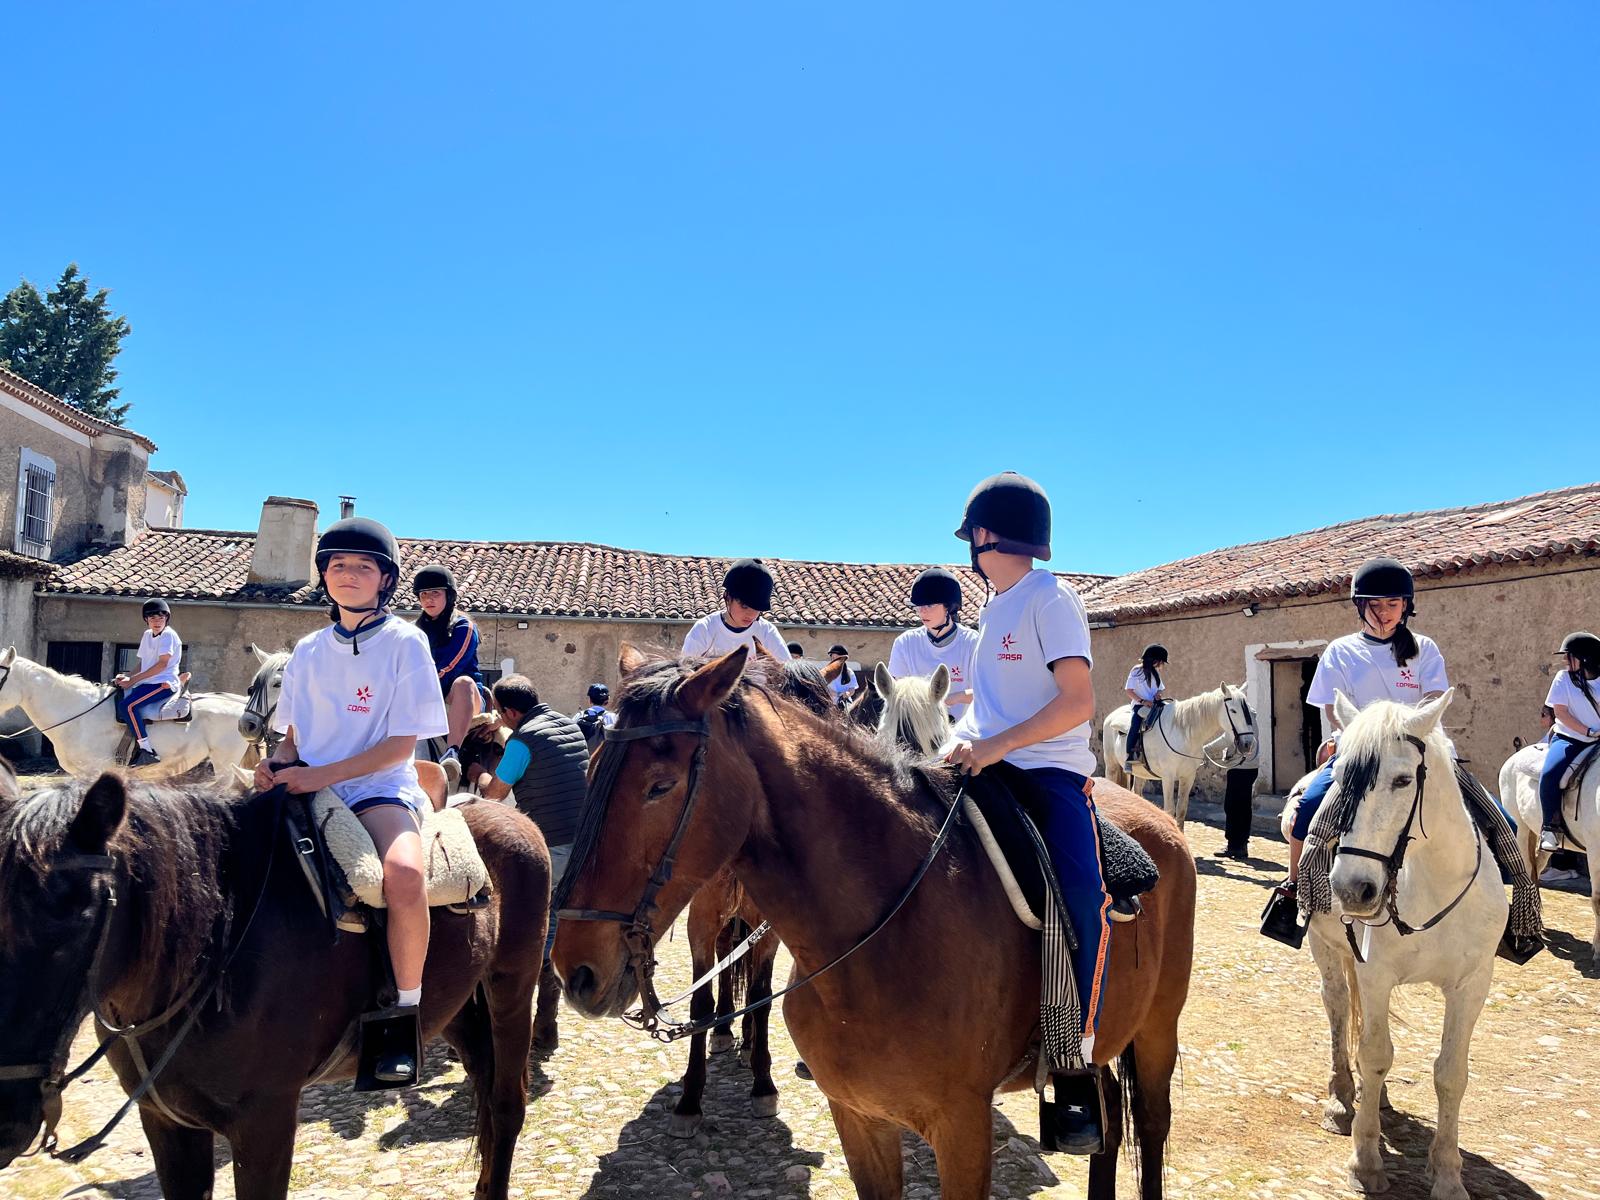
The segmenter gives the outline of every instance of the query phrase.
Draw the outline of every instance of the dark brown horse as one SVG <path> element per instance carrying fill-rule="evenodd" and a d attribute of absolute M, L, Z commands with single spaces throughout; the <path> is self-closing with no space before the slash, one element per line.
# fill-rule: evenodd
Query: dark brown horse
<path fill-rule="evenodd" d="M 14 775 L 0 770 L 0 1167 L 26 1149 L 45 1121 L 41 1079 L 26 1077 L 31 1064 L 58 1078 L 71 1038 L 91 1006 L 102 1022 L 147 1022 L 182 999 L 196 980 L 199 1015 L 138 1111 L 167 1200 L 200 1200 L 213 1194 L 213 1136 L 230 1142 L 239 1200 L 276 1200 L 287 1194 L 301 1089 L 314 1078 L 350 1078 L 354 1063 L 338 1049 L 373 993 L 367 934 L 330 939 L 270 794 L 239 800 L 207 788 L 127 784 L 116 774 L 19 796 Z M 510 807 L 478 803 L 462 809 L 493 879 L 494 902 L 466 916 L 435 908 L 423 990 L 423 1034 L 444 1036 L 459 1052 L 477 1090 L 478 1200 L 505 1198 L 515 1143 L 525 1118 L 532 996 L 540 968 L 550 886 L 548 852 L 535 826 Z M 137 1040 L 143 1062 L 157 1063 L 193 1010 L 182 1004 L 175 1015 Z M 120 1040 L 109 1057 L 125 1089 L 134 1090 L 143 1074 Z"/>
<path fill-rule="evenodd" d="M 1029 1087 L 1039 1023 L 1040 967 L 1038 937 L 1019 924 L 977 841 L 960 828 L 915 892 L 878 938 L 783 1002 L 787 1027 L 829 1102 L 856 1189 L 869 1200 L 894 1200 L 902 1195 L 901 1129 L 920 1134 L 934 1148 L 944 1200 L 978 1200 L 989 1195 L 993 1095 L 1003 1087 Z M 744 678 L 744 650 L 707 663 L 652 662 L 624 647 L 618 729 L 709 721 L 694 809 L 653 924 L 658 934 L 720 868 L 731 867 L 790 949 L 800 972 L 814 970 L 849 948 L 886 913 L 927 853 L 956 783 L 945 771 L 917 771 L 912 757 L 803 710 L 760 681 Z M 1099 806 L 1143 844 L 1162 872 L 1137 922 L 1112 934 L 1106 992 L 1093 1057 L 1102 1065 L 1119 1059 L 1142 1156 L 1142 1191 L 1147 1200 L 1161 1196 L 1179 1015 L 1185 1001 L 1192 957 L 1196 873 L 1186 842 L 1169 817 L 1122 790 L 1096 783 Z M 702 740 L 681 727 L 613 747 L 625 750 L 598 840 L 567 901 L 572 908 L 626 913 L 635 907 L 684 810 L 690 766 Z M 621 923 L 563 920 L 553 956 L 571 1003 L 592 1016 L 621 1014 L 639 990 Z M 1090 1195 L 1113 1197 L 1120 1122 L 1114 1117 L 1107 1150 L 1090 1162 Z"/>

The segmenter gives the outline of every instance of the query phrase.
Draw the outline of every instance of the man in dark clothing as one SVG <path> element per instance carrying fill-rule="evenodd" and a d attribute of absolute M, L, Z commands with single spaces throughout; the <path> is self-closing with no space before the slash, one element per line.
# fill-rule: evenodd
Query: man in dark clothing
<path fill-rule="evenodd" d="M 1250 755 L 1228 769 L 1226 773 L 1226 786 L 1224 802 L 1225 845 L 1215 852 L 1217 856 L 1240 861 L 1248 859 L 1248 844 L 1253 818 L 1253 795 L 1259 772 L 1259 743 L 1257 742 Z"/>
<path fill-rule="evenodd" d="M 583 732 L 574 720 L 540 701 L 532 683 L 522 675 L 507 675 L 492 686 L 492 698 L 503 725 L 512 732 L 499 766 L 493 775 L 479 781 L 484 796 L 497 800 L 512 796 L 518 808 L 538 824 L 550 849 L 553 884 L 566 869 L 586 794 L 589 752 Z"/>

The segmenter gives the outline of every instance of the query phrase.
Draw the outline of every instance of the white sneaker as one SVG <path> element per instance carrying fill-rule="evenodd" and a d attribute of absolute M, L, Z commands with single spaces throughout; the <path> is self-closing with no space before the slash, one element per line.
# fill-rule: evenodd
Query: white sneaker
<path fill-rule="evenodd" d="M 1543 829 L 1540 835 L 1539 848 L 1540 852 L 1555 852 L 1561 850 L 1561 840 L 1557 831 L 1550 829 Z"/>
<path fill-rule="evenodd" d="M 1541 883 L 1550 884 L 1570 882 L 1582 878 L 1577 870 L 1550 867 L 1546 869 L 1538 878 Z"/>

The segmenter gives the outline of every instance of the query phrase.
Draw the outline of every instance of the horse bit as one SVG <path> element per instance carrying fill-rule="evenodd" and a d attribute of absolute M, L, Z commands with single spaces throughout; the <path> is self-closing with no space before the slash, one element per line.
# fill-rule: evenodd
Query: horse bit
<path fill-rule="evenodd" d="M 1426 773 L 1426 743 L 1407 733 L 1404 738 L 1419 752 L 1414 798 L 1405 823 L 1398 836 L 1394 849 L 1387 855 L 1360 847 L 1347 847 L 1342 840 L 1336 854 L 1372 859 L 1385 865 L 1384 905 L 1388 914 L 1384 921 L 1362 923 L 1371 927 L 1392 923 L 1401 936 L 1424 932 L 1434 927 L 1454 910 L 1470 891 L 1482 866 L 1483 836 L 1476 823 L 1472 822 L 1475 835 L 1477 856 L 1474 869 L 1462 890 L 1445 907 L 1419 926 L 1411 926 L 1400 917 L 1397 902 L 1398 878 L 1411 837 L 1412 823 L 1417 823 L 1422 837 L 1427 838 L 1422 812 Z M 1358 962 L 1366 962 L 1356 942 L 1352 920 L 1345 920 L 1346 937 Z"/>

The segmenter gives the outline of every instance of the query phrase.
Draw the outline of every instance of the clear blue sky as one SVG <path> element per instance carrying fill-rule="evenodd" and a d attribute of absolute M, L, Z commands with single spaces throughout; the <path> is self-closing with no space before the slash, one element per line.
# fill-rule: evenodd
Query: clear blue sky
<path fill-rule="evenodd" d="M 119 363 L 131 421 L 190 482 L 188 525 L 252 529 L 266 493 L 313 497 L 328 511 L 345 491 L 403 535 L 588 540 L 666 551 L 884 561 L 960 559 L 950 534 L 972 481 L 1006 467 L 1039 477 L 1055 500 L 1057 567 L 1112 572 L 1369 513 L 1453 505 L 1593 480 L 1600 349 L 1600 144 L 1596 132 L 1600 8 L 1588 3 L 986 5 L 983 4 L 8 5 L 6 185 L 0 193 L 0 282 L 49 282 L 74 259 L 134 325 Z"/>

